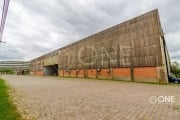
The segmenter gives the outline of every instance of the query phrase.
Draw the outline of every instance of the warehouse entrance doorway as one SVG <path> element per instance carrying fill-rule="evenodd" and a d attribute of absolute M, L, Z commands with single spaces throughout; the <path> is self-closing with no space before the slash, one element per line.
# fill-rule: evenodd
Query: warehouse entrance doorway
<path fill-rule="evenodd" d="M 53 64 L 55 65 L 44 66 L 43 69 L 43 74 L 45 75 L 54 76 L 58 76 L 58 64 Z"/>

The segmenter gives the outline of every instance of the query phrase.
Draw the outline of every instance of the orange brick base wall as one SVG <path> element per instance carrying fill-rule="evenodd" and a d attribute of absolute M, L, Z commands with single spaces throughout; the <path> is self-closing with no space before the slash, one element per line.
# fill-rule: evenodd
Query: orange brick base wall
<path fill-rule="evenodd" d="M 129 68 L 116 68 L 106 69 L 102 69 L 99 71 L 95 70 L 97 69 L 80 70 L 73 70 L 67 71 L 59 70 L 59 76 L 64 77 L 85 77 L 89 78 L 106 79 L 112 79 L 123 80 L 127 80 L 132 81 L 130 80 L 145 82 L 158 82 L 159 84 L 159 80 L 158 76 L 159 76 L 157 67 L 140 67 L 138 68 L 134 68 L 133 72 L 131 74 L 131 69 Z M 33 73 L 35 74 L 33 75 L 43 75 L 43 72 L 41 71 L 37 71 Z M 133 79 L 131 78 L 133 75 Z"/>
<path fill-rule="evenodd" d="M 116 79 L 129 80 L 131 80 L 131 73 L 130 68 L 114 68 L 113 71 L 113 78 Z"/>
<path fill-rule="evenodd" d="M 154 67 L 147 67 L 149 68 L 145 67 L 143 68 L 134 68 L 134 75 L 135 77 L 139 77 L 142 78 L 140 77 L 145 78 L 157 78 L 157 69 Z"/>
<path fill-rule="evenodd" d="M 156 82 L 158 78 L 158 74 L 157 69 L 156 67 L 143 67 L 139 68 L 134 68 L 134 78 L 136 81 L 147 82 Z"/>
<path fill-rule="evenodd" d="M 96 69 L 89 69 L 87 75 L 87 77 L 92 78 L 96 78 L 96 73 L 97 75 Z"/>

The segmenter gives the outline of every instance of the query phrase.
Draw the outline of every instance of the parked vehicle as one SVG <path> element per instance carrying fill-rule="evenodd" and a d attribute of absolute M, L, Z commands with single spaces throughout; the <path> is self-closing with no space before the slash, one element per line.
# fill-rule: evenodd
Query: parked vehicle
<path fill-rule="evenodd" d="M 170 83 L 178 83 L 176 84 L 180 83 L 180 78 L 177 78 L 171 75 L 168 75 L 168 79 Z"/>

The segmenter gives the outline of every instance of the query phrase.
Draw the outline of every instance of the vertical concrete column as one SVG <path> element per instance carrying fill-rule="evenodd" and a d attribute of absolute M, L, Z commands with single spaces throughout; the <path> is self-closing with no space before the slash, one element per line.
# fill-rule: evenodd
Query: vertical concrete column
<path fill-rule="evenodd" d="M 158 67 L 158 72 L 159 76 L 158 74 L 159 78 L 159 82 L 162 83 L 168 83 L 167 70 L 166 60 L 165 56 L 165 52 L 164 49 L 165 51 L 164 46 L 165 48 L 164 43 L 162 38 L 160 35 L 160 42 L 162 57 L 162 67 Z"/>

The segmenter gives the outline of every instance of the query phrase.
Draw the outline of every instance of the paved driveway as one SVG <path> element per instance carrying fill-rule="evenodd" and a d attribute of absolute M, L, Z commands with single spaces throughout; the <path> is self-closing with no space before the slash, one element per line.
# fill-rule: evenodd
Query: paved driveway
<path fill-rule="evenodd" d="M 3 76 L 13 89 L 11 93 L 14 102 L 18 107 L 18 109 L 24 118 L 30 119 L 41 120 L 180 120 L 180 86 L 172 85 L 163 85 L 151 84 L 137 83 L 114 81 L 84 79 L 48 77 L 24 76 Z M 163 97 L 174 96 L 173 100 L 167 101 L 162 102 Z M 157 101 L 157 98 L 160 98 L 160 101 Z"/>

